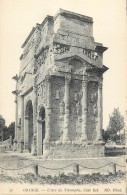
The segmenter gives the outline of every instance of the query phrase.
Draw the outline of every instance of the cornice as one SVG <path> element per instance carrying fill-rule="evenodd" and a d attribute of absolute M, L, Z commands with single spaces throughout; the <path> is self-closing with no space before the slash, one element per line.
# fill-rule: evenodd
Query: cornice
<path fill-rule="evenodd" d="M 47 15 L 41 24 L 36 24 L 36 27 L 33 27 L 31 31 L 25 41 L 21 47 L 22 48 L 24 48 L 27 43 L 35 31 L 37 27 L 38 29 L 38 26 L 41 26 L 41 28 L 44 26 L 47 21 L 53 21 L 53 16 L 51 16 Z"/>
<path fill-rule="evenodd" d="M 59 11 L 54 18 L 55 21 L 56 19 L 60 14 L 62 16 L 71 18 L 79 20 L 84 22 L 91 23 L 92 25 L 93 21 L 93 18 L 91 17 L 86 16 L 79 14 L 78 14 L 74 12 L 67 11 L 62 9 L 59 9 Z"/>
<path fill-rule="evenodd" d="M 21 47 L 21 48 L 25 48 L 24 47 L 29 40 L 33 34 L 36 28 L 34 26 L 31 31 L 25 41 Z"/>
<path fill-rule="evenodd" d="M 104 52 L 108 49 L 108 47 L 104 47 L 104 46 L 97 45 L 95 49 L 95 51 L 103 53 Z"/>

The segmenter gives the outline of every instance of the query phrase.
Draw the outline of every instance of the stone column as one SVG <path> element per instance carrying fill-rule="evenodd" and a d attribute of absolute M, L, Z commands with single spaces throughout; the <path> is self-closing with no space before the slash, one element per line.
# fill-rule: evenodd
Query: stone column
<path fill-rule="evenodd" d="M 18 150 L 17 149 L 17 132 L 18 118 L 18 98 L 16 93 L 15 102 L 15 133 L 14 146 L 14 151 Z"/>
<path fill-rule="evenodd" d="M 47 87 L 47 99 L 46 114 L 46 122 L 45 120 L 46 124 L 46 129 L 44 143 L 49 143 L 51 134 L 51 77 L 49 76 L 46 77 Z"/>
<path fill-rule="evenodd" d="M 33 88 L 33 144 L 32 151 L 32 155 L 36 155 L 37 140 L 37 92 L 36 81 L 36 77 L 34 77 Z"/>
<path fill-rule="evenodd" d="M 22 154 L 24 147 L 24 98 L 25 97 L 21 96 L 21 133 L 20 146 L 20 151 Z"/>
<path fill-rule="evenodd" d="M 22 152 L 29 152 L 29 147 L 28 149 L 29 143 L 29 132 L 28 128 L 29 124 L 29 116 L 25 116 L 25 120 L 24 127 L 25 125 L 24 131 L 25 129 L 24 134 L 24 151 Z"/>
<path fill-rule="evenodd" d="M 38 118 L 37 123 L 37 156 L 41 156 L 42 154 L 42 120 L 39 120 Z"/>
<path fill-rule="evenodd" d="M 83 79 L 82 84 L 82 94 L 83 92 L 82 101 L 82 130 L 81 141 L 87 141 L 87 134 L 86 130 L 87 126 L 87 85 L 88 81 Z"/>
<path fill-rule="evenodd" d="M 103 118 L 103 111 L 102 98 L 103 100 L 102 93 L 102 81 L 98 83 L 98 116 L 97 131 L 97 141 L 103 140 L 102 139 L 102 132 Z"/>
<path fill-rule="evenodd" d="M 71 79 L 71 78 L 66 76 L 65 79 L 65 93 L 64 97 L 65 105 L 65 110 L 64 121 L 64 125 L 63 138 L 62 142 L 70 142 L 69 133 L 69 86 Z"/>

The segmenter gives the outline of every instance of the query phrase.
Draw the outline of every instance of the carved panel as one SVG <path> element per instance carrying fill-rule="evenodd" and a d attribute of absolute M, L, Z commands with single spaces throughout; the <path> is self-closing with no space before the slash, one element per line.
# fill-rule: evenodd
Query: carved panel
<path fill-rule="evenodd" d="M 55 54 L 59 54 L 68 53 L 70 50 L 70 46 L 62 44 L 54 43 L 53 46 L 53 51 Z"/>
<path fill-rule="evenodd" d="M 97 92 L 98 86 L 97 82 L 91 81 L 89 82 L 88 83 L 88 87 L 87 92 L 88 90 L 87 97 L 87 105 L 88 107 L 87 120 L 88 118 L 87 123 L 88 121 L 87 126 L 87 130 L 88 140 L 93 141 L 91 140 L 95 140 L 96 134 L 97 117 L 97 111 L 98 113 L 97 104 L 97 99 L 98 97 Z"/>
<path fill-rule="evenodd" d="M 81 134 L 81 123 L 79 122 L 79 118 L 81 118 L 82 112 L 81 100 L 82 98 L 82 82 L 80 80 L 76 80 L 72 79 L 70 85 L 70 96 L 69 100 L 70 110 L 70 118 L 69 131 L 70 137 L 73 141 L 74 140 L 79 138 Z"/>
<path fill-rule="evenodd" d="M 53 136 L 56 135 L 59 137 L 63 136 L 62 135 L 63 127 L 64 124 L 63 123 L 65 110 L 64 97 L 64 86 L 65 86 L 64 82 L 64 78 L 58 77 L 53 77 L 52 80 L 52 114 L 53 112 L 52 117 L 52 127 L 53 131 L 52 134 Z M 59 93 L 59 97 L 58 99 L 58 95 Z M 56 97 L 57 95 L 57 99 Z"/>
<path fill-rule="evenodd" d="M 43 52 L 40 52 L 42 53 L 38 56 L 37 61 L 37 68 L 38 68 L 43 64 L 45 63 L 45 59 L 47 58 L 48 53 L 48 49 L 44 49 L 46 50 L 43 50 Z"/>
<path fill-rule="evenodd" d="M 85 54 L 90 58 L 94 60 L 97 60 L 98 56 L 97 52 L 91 50 L 83 49 L 83 53 Z"/>
<path fill-rule="evenodd" d="M 61 115 L 65 114 L 65 104 L 63 100 L 60 104 L 60 113 Z"/>
<path fill-rule="evenodd" d="M 46 92 L 47 91 L 46 88 L 46 84 L 47 83 L 43 82 L 37 86 L 37 96 L 38 106 L 43 103 L 46 104 L 47 95 Z"/>

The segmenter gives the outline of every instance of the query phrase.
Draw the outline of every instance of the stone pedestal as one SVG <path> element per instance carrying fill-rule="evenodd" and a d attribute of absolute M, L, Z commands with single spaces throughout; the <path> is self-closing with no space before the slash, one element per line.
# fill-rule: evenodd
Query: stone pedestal
<path fill-rule="evenodd" d="M 54 159 L 62 159 L 84 158 L 101 157 L 105 156 L 105 148 L 104 144 L 92 144 L 88 145 L 87 143 L 76 143 L 76 142 L 72 144 L 73 143 L 66 143 L 64 144 L 50 143 L 50 149 L 46 155 L 45 153 L 45 157 L 49 158 L 49 159 L 53 158 Z"/>

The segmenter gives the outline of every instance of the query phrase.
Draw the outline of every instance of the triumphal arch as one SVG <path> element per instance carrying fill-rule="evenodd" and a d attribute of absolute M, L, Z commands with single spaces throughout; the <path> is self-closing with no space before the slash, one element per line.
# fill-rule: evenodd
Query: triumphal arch
<path fill-rule="evenodd" d="M 42 156 L 49 158 L 72 158 L 93 157 L 104 156 L 104 143 L 102 139 L 102 132 L 103 110 L 102 102 L 103 80 L 103 74 L 108 68 L 103 65 L 103 52 L 108 49 L 100 43 L 95 42 L 93 35 L 93 18 L 61 9 L 60 9 L 54 17 L 48 15 L 41 24 L 37 24 L 31 31 L 22 46 L 23 50 L 23 53 L 20 58 L 20 73 L 12 78 L 16 80 L 16 89 L 14 92 L 16 99 L 16 112 L 15 131 L 14 150 L 22 152 L 29 152 L 35 155 Z"/>

